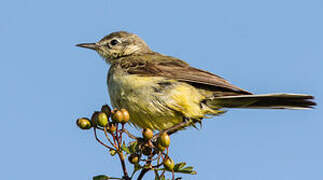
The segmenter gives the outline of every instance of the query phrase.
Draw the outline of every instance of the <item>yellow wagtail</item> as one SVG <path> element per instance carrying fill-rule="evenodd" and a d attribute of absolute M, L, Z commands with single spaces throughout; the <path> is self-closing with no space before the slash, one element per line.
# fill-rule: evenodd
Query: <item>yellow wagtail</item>
<path fill-rule="evenodd" d="M 150 128 L 156 130 L 163 130 L 174 126 L 186 120 L 190 120 L 194 122 L 200 122 L 204 117 L 218 115 L 222 113 L 221 108 L 253 108 L 276 109 L 308 109 L 316 104 L 311 100 L 314 96 L 302 94 L 270 94 L 254 95 L 249 92 L 231 84 L 223 78 L 209 72 L 192 67 L 182 60 L 152 51 L 144 41 L 136 35 L 128 32 L 121 31 L 112 33 L 106 36 L 97 43 L 87 43 L 79 44 L 76 46 L 92 49 L 98 52 L 110 66 L 107 80 L 111 102 L 113 107 L 119 109 L 124 108 L 128 110 L 131 116 L 131 122 L 136 126 L 143 128 Z"/>

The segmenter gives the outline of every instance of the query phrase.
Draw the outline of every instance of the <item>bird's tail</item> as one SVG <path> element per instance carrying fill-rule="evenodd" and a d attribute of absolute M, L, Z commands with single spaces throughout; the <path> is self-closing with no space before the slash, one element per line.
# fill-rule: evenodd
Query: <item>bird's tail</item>
<path fill-rule="evenodd" d="M 288 94 L 284 93 L 282 94 L 271 94 L 249 95 L 227 96 L 219 97 L 215 97 L 206 101 L 207 105 L 212 108 L 253 108 L 258 109 L 256 108 L 263 109 L 310 109 L 317 104 L 311 100 L 315 98 L 311 95 L 299 94 Z"/>

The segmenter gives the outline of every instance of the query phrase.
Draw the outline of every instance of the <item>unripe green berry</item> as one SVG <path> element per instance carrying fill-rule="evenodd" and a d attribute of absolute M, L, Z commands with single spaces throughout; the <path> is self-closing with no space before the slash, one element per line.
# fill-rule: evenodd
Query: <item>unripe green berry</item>
<path fill-rule="evenodd" d="M 151 139 L 153 136 L 154 135 L 152 130 L 149 128 L 145 128 L 144 130 L 143 128 L 142 135 L 142 136 L 147 140 Z"/>
<path fill-rule="evenodd" d="M 137 164 L 139 161 L 139 155 L 137 154 L 131 154 L 128 158 L 129 162 L 133 164 Z"/>
<path fill-rule="evenodd" d="M 108 124 L 108 117 L 105 112 L 99 112 L 97 116 L 97 124 L 102 127 L 106 127 Z"/>
<path fill-rule="evenodd" d="M 76 120 L 78 121 L 76 122 L 78 127 L 84 130 L 89 129 L 92 127 L 91 122 L 88 118 L 82 117 L 84 118 L 80 118 Z"/>
<path fill-rule="evenodd" d="M 123 119 L 123 113 L 122 112 L 118 110 L 118 111 L 115 112 L 112 117 L 112 120 L 117 123 L 122 123 Z"/>
<path fill-rule="evenodd" d="M 163 162 L 163 164 L 165 168 L 166 169 L 172 171 L 174 168 L 175 164 L 173 160 L 171 159 L 172 158 L 166 157 Z"/>
<path fill-rule="evenodd" d="M 129 112 L 125 109 L 121 109 L 120 111 L 122 112 L 123 116 L 122 123 L 127 123 L 129 121 L 130 117 Z"/>
<path fill-rule="evenodd" d="M 169 135 L 165 132 L 166 133 L 162 133 L 158 138 L 158 143 L 163 146 L 167 148 L 170 144 L 170 139 Z"/>

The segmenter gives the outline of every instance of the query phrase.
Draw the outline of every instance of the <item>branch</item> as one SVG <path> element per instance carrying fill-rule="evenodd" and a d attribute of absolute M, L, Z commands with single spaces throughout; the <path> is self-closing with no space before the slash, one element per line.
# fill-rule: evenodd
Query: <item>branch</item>
<path fill-rule="evenodd" d="M 153 156 L 157 153 L 154 151 L 148 158 L 148 160 L 147 160 L 145 165 L 143 166 L 148 168 L 143 168 L 140 173 L 137 179 L 138 180 L 142 180 L 143 176 L 150 170 L 151 170 L 151 166 L 150 168 L 151 165 Z"/>
<path fill-rule="evenodd" d="M 125 161 L 124 157 L 123 152 L 118 152 L 119 158 L 121 163 L 122 169 L 124 173 L 124 177 L 122 177 L 126 180 L 131 180 L 129 176 L 128 175 L 125 163 L 124 159 Z"/>

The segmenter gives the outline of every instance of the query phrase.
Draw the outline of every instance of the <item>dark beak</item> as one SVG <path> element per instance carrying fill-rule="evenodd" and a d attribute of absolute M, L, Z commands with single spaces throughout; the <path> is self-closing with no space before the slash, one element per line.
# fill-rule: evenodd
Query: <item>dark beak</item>
<path fill-rule="evenodd" d="M 96 43 L 80 43 L 82 44 L 77 44 L 76 46 L 84 48 L 92 49 L 93 50 L 97 50 L 98 46 Z"/>

